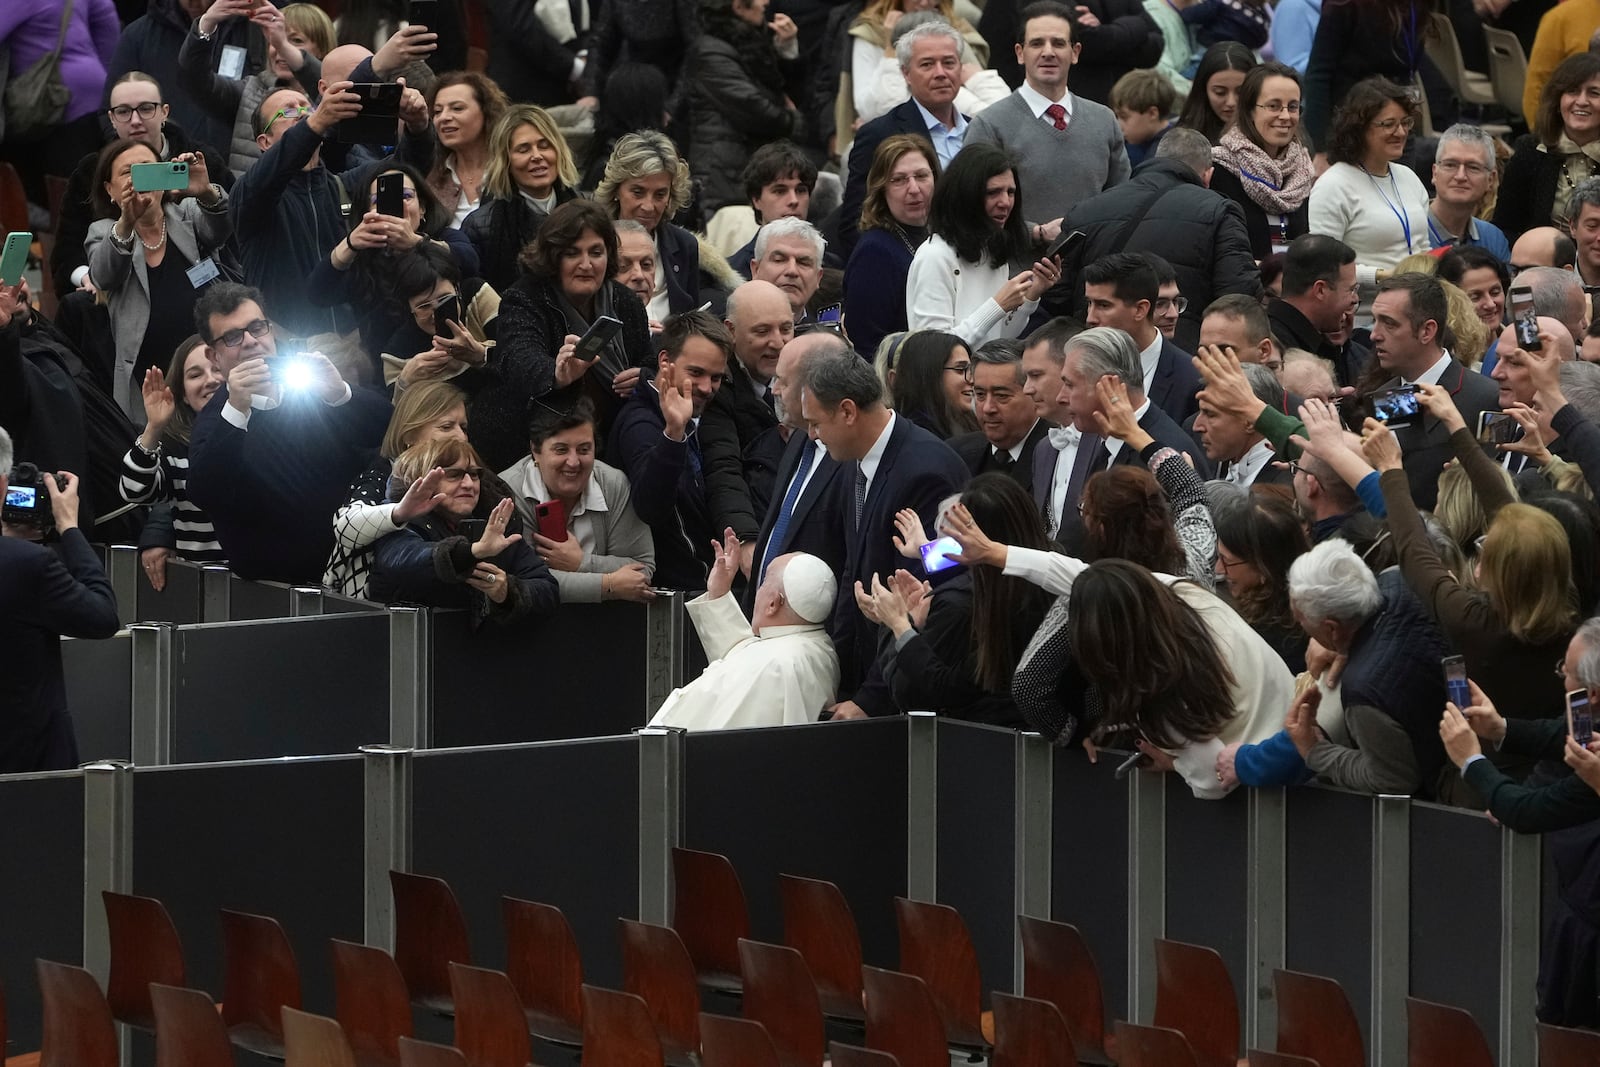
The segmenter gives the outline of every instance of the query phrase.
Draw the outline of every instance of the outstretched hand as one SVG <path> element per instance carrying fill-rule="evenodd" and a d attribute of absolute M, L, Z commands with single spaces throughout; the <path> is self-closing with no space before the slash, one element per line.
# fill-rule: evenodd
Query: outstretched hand
<path fill-rule="evenodd" d="M 897 533 L 892 537 L 895 550 L 902 556 L 909 559 L 920 559 L 920 548 L 929 541 L 918 513 L 913 508 L 904 508 L 895 513 L 894 522 Z"/>
<path fill-rule="evenodd" d="M 740 571 L 740 542 L 734 530 L 730 526 L 724 530 L 723 539 L 719 542 L 714 539 L 711 543 L 715 559 L 708 575 L 706 595 L 708 599 L 716 599 L 725 595 L 730 591 L 733 581 Z"/>
<path fill-rule="evenodd" d="M 1007 557 L 1007 547 L 990 540 L 976 522 L 964 504 L 957 502 L 950 507 L 945 516 L 940 531 L 956 540 L 962 550 L 961 554 L 951 557 L 966 565 L 981 565 L 985 564 L 1004 569 Z"/>

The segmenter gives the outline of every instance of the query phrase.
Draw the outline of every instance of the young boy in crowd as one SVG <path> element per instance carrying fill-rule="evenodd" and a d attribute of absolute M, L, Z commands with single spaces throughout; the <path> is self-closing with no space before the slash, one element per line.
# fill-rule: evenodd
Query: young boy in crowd
<path fill-rule="evenodd" d="M 1178 96 L 1168 79 L 1155 69 L 1135 69 L 1122 76 L 1112 87 L 1109 103 L 1121 126 L 1130 165 L 1136 168 L 1153 154 L 1162 136 L 1173 126 Z"/>

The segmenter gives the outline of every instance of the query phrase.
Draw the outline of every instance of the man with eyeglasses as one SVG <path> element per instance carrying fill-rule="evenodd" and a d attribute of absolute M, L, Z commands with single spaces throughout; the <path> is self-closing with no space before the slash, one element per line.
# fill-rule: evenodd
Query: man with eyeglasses
<path fill-rule="evenodd" d="M 1437 193 L 1429 204 L 1428 226 L 1433 249 L 1455 246 L 1481 246 L 1503 262 L 1509 261 L 1512 252 L 1504 233 L 1491 223 L 1474 216 L 1487 194 L 1494 173 L 1495 153 L 1493 138 L 1478 126 L 1457 123 L 1443 133 L 1436 148 L 1432 179 Z"/>
<path fill-rule="evenodd" d="M 392 409 L 383 395 L 347 384 L 329 360 L 318 352 L 280 356 L 274 326 L 262 308 L 263 294 L 250 287 L 224 281 L 207 288 L 195 304 L 195 325 L 226 382 L 196 417 L 191 436 L 187 489 L 190 497 L 213 517 L 218 538 L 234 572 L 247 579 L 318 585 L 334 543 L 332 515 L 348 498 L 349 484 L 364 470 L 387 427 Z"/>
<path fill-rule="evenodd" d="M 1004 473 L 1025 489 L 1032 490 L 1034 454 L 1039 442 L 1046 438 L 1050 425 L 1037 415 L 1034 399 L 1024 391 L 1027 381 L 1023 365 L 1023 342 L 999 337 L 985 342 L 973 351 L 966 378 L 972 389 L 972 408 L 979 424 L 979 430 L 955 436 L 947 442 L 974 475 L 989 472 Z"/>
<path fill-rule="evenodd" d="M 1522 272 L 1538 266 L 1552 267 L 1567 271 L 1575 271 L 1577 251 L 1575 241 L 1554 226 L 1541 226 L 1524 231 L 1512 245 L 1508 268 L 1514 278 Z"/>
<path fill-rule="evenodd" d="M 1340 386 L 1352 386 L 1371 353 L 1353 342 L 1341 347 L 1329 340 L 1328 335 L 1340 331 L 1345 314 L 1353 312 L 1360 302 L 1355 251 L 1336 238 L 1318 234 L 1305 234 L 1291 242 L 1285 258 L 1281 282 L 1282 296 L 1268 303 L 1267 314 L 1272 333 L 1286 349 L 1301 349 L 1331 361 Z"/>
<path fill-rule="evenodd" d="M 1179 319 L 1188 306 L 1188 300 L 1182 295 L 1175 269 L 1165 258 L 1147 251 L 1144 256 L 1156 273 L 1158 284 L 1158 295 L 1153 309 L 1152 320 L 1164 339 L 1169 342 L 1174 341 Z"/>
<path fill-rule="evenodd" d="M 238 180 L 231 195 L 229 208 L 248 283 L 261 289 L 281 324 L 300 337 L 327 331 L 347 333 L 358 325 L 349 306 L 316 307 L 307 299 L 307 279 L 334 247 L 348 237 L 342 208 L 356 193 L 367 189 L 372 166 L 358 166 L 335 175 L 320 160 L 323 141 L 339 122 L 359 116 L 363 105 L 348 80 L 328 85 L 316 107 L 299 90 L 285 89 L 269 94 L 258 108 L 258 143 L 263 153 L 259 161 Z M 416 90 L 403 87 L 400 107 L 401 133 L 393 159 L 426 169 L 433 150 L 432 126 L 426 103 Z M 385 338 L 363 338 L 365 343 L 376 348 Z"/>
<path fill-rule="evenodd" d="M 1128 335 L 1138 350 L 1142 371 L 1140 380 L 1129 384 L 1136 387 L 1181 427 L 1198 409 L 1195 397 L 1201 383 L 1190 362 L 1192 356 L 1164 338 L 1153 323 L 1152 314 L 1158 291 L 1154 272 L 1145 256 L 1118 252 L 1091 262 L 1081 273 L 1087 309 L 1084 321 L 1089 325 L 1113 327 Z"/>

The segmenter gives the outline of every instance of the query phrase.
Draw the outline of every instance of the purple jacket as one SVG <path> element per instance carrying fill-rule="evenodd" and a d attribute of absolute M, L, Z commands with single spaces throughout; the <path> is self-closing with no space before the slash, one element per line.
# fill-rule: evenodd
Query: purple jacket
<path fill-rule="evenodd" d="M 122 29 L 112 0 L 75 0 L 61 55 L 61 78 L 70 93 L 65 119 L 71 121 L 101 108 L 108 67 Z M 16 77 L 54 49 L 65 0 L 9 0 L 0 7 L 0 48 L 11 49 L 11 77 Z"/>

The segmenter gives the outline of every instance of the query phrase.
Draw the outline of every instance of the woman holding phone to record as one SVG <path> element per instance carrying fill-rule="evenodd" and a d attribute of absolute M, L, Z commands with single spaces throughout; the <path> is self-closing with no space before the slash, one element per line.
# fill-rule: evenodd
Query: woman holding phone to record
<path fill-rule="evenodd" d="M 612 278 L 618 243 L 609 213 L 593 200 L 572 200 L 554 209 L 520 259 L 524 274 L 501 297 L 496 347 L 490 351 L 487 380 L 474 396 L 472 440 L 493 470 L 505 470 L 526 453 L 529 400 L 562 411 L 570 410 L 585 395 L 593 405 L 602 434 L 621 401 L 637 385 L 640 366 L 652 356 L 644 306 L 632 291 Z"/>
<path fill-rule="evenodd" d="M 174 350 L 192 330 L 193 310 L 198 290 L 218 275 L 212 254 L 226 242 L 232 231 L 225 191 L 210 180 L 203 155 L 188 153 L 163 163 L 143 140 L 119 139 L 105 146 L 98 156 L 90 198 L 98 218 L 90 227 L 85 246 L 92 283 L 108 307 L 115 344 L 115 363 L 112 376 L 113 398 L 136 425 L 145 422 L 141 385 L 147 369 L 165 366 Z"/>
<path fill-rule="evenodd" d="M 632 508 L 630 487 L 625 473 L 596 459 L 596 421 L 592 404 L 581 398 L 571 411 L 563 412 L 536 405 L 529 427 L 530 453 L 502 473 L 535 550 L 555 575 L 563 602 L 596 602 L 616 599 L 644 602 L 654 598 L 649 584 L 656 557 L 650 530 Z"/>

